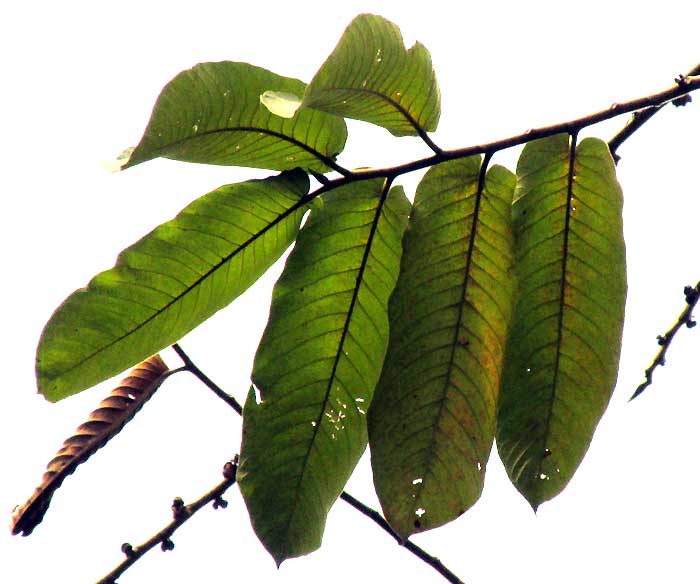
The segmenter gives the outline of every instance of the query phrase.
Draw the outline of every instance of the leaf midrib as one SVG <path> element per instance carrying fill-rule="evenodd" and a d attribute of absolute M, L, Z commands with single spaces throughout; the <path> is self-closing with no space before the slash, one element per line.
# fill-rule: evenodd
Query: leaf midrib
<path fill-rule="evenodd" d="M 560 293 L 557 318 L 557 337 L 555 347 L 556 353 L 552 378 L 551 390 L 544 430 L 542 437 L 542 445 L 538 455 L 537 471 L 534 475 L 536 479 L 533 484 L 537 486 L 543 470 L 544 458 L 543 454 L 549 439 L 559 383 L 558 382 L 562 351 L 562 343 L 564 326 L 565 304 L 565 297 L 567 286 L 567 278 L 569 247 L 569 237 L 571 230 L 571 211 L 573 196 L 574 174 L 577 140 L 577 134 L 571 134 L 569 147 L 567 177 L 567 195 L 565 211 L 565 223 L 563 232 L 562 257 L 562 265 L 560 281 Z M 532 476 L 528 480 L 533 481 Z"/>
<path fill-rule="evenodd" d="M 471 228 L 467 247 L 465 268 L 461 287 L 460 306 L 452 340 L 448 364 L 448 368 L 441 391 L 440 405 L 435 420 L 441 420 L 447 404 L 447 397 L 452 384 L 451 380 L 455 363 L 455 359 L 462 322 L 466 311 L 466 296 L 471 278 L 471 267 L 479 222 L 481 203 L 485 186 L 486 171 L 490 160 L 490 155 L 486 155 L 480 165 L 475 203 L 471 219 Z M 438 423 L 436 422 L 432 427 L 429 451 L 433 452 L 438 441 L 437 434 Z M 418 487 L 415 494 L 415 505 L 417 506 L 427 481 L 424 480 Z"/>
<path fill-rule="evenodd" d="M 235 250 L 223 258 L 200 276 L 185 290 L 175 296 L 161 308 L 126 333 L 114 339 L 86 356 L 71 367 L 62 371 L 57 377 L 67 375 L 79 368 L 92 359 L 133 335 L 164 313 L 188 294 L 193 291 L 204 281 L 225 265 L 240 253 L 246 249 L 267 232 L 289 216 L 307 204 L 316 194 L 312 193 L 306 195 L 262 229 L 253 235 Z"/>
<path fill-rule="evenodd" d="M 284 529 L 287 533 L 299 508 L 299 502 L 301 495 L 301 490 L 300 486 L 304 479 L 307 466 L 311 457 L 312 447 L 316 440 L 320 430 L 329 400 L 338 365 L 343 354 L 343 348 L 345 340 L 348 335 L 356 302 L 364 282 L 363 275 L 369 261 L 372 245 L 391 186 L 391 181 L 387 180 L 384 185 L 370 230 L 364 253 L 359 268 L 355 286 L 341 335 L 331 371 L 326 388 L 325 395 L 317 418 L 314 423 L 312 437 L 309 441 L 301 470 L 294 490 L 295 494 L 295 499 L 292 513 L 289 514 Z"/>
<path fill-rule="evenodd" d="M 423 135 L 428 131 L 421 127 L 417 120 L 399 103 L 380 91 L 363 88 L 362 89 L 347 87 L 330 87 L 322 89 L 325 92 L 332 92 L 336 91 L 341 92 L 347 92 L 353 94 L 369 94 L 386 102 L 395 108 L 406 120 L 416 132 L 419 135 Z M 313 104 L 313 98 L 310 102 Z M 309 107 L 314 107 L 311 104 Z"/>
<path fill-rule="evenodd" d="M 167 144 L 154 149 L 158 154 L 152 158 L 161 156 L 168 157 L 167 150 L 175 149 L 189 141 L 202 137 L 220 134 L 242 132 L 261 133 L 281 140 L 289 143 L 299 148 L 312 155 L 329 168 L 335 169 L 336 165 L 332 158 L 323 154 L 301 141 L 291 136 L 275 131 L 263 128 L 252 126 L 232 126 L 230 127 L 207 130 L 171 142 Z"/>

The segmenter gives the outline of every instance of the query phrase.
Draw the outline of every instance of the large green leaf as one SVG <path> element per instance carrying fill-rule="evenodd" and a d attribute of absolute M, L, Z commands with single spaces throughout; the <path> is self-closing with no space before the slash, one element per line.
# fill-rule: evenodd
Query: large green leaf
<path fill-rule="evenodd" d="M 483 487 L 485 468 L 494 439 L 499 381 L 513 299 L 511 209 L 516 177 L 499 165 L 487 171 L 479 156 L 438 165 L 430 170 L 419 185 L 405 239 L 400 278 L 390 302 L 391 335 L 386 360 L 368 418 L 374 482 L 385 516 L 398 534 L 405 538 L 413 533 L 437 527 L 458 517 L 479 498 Z"/>
<path fill-rule="evenodd" d="M 302 81 L 277 75 L 267 70 L 244 63 L 220 62 L 200 64 L 181 73 L 166 85 L 158 99 L 144 135 L 124 168 L 158 157 L 164 157 L 183 161 L 223 165 L 234 165 L 287 171 L 296 167 L 326 171 L 334 158 L 343 149 L 347 135 L 345 123 L 341 118 L 303 107 L 291 118 L 275 115 L 262 103 L 261 96 L 274 92 L 302 97 L 306 86 Z"/>
<path fill-rule="evenodd" d="M 282 173 L 277 177 L 224 186 L 194 201 L 174 219 L 162 225 L 121 253 L 114 268 L 97 275 L 86 287 L 75 292 L 56 310 L 44 329 L 37 352 L 37 374 L 39 389 L 51 402 L 62 399 L 117 374 L 174 342 L 234 299 L 253 283 L 279 257 L 295 238 L 305 209 L 303 197 L 309 189 L 308 177 L 299 170 Z"/>
<path fill-rule="evenodd" d="M 320 545 L 327 513 L 341 492 L 367 443 L 365 414 L 379 376 L 388 340 L 387 302 L 399 272 L 402 236 L 411 206 L 400 188 L 393 188 L 388 195 L 381 179 L 348 185 L 328 194 L 322 204 L 314 208 L 274 289 L 270 318 L 255 359 L 252 387 L 245 405 L 240 465 L 237 477 L 256 533 L 278 564 L 288 558 L 310 553 Z"/>
<path fill-rule="evenodd" d="M 585 455 L 596 426 L 609 401 L 617 375 L 626 291 L 625 254 L 622 230 L 622 194 L 615 176 L 614 163 L 605 142 L 588 137 L 577 146 L 564 134 L 527 144 L 518 163 L 514 222 L 519 289 L 514 320 L 508 346 L 499 410 L 497 445 L 510 479 L 534 509 L 563 490 Z"/>
<path fill-rule="evenodd" d="M 384 127 L 396 136 L 416 135 L 435 130 L 440 116 L 440 95 L 429 52 L 418 42 L 407 52 L 398 26 L 378 16 L 365 14 L 356 17 L 346 29 L 337 46 L 309 84 L 304 100 L 305 105 L 331 113 L 372 123 Z"/>

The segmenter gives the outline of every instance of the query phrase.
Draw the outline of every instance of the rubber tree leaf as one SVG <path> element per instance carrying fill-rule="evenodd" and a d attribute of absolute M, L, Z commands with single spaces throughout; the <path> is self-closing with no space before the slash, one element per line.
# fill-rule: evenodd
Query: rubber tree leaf
<path fill-rule="evenodd" d="M 201 63 L 179 74 L 164 87 L 157 101 L 143 137 L 124 167 L 129 167 L 157 157 L 164 157 L 182 161 L 222 165 L 231 165 L 278 170 L 289 170 L 297 167 L 319 171 L 328 171 L 336 155 L 343 150 L 347 134 L 345 122 L 339 117 L 302 107 L 292 117 L 276 115 L 261 101 L 261 96 L 275 94 L 303 97 L 306 86 L 302 81 L 281 76 L 259 67 L 237 62 Z"/>
<path fill-rule="evenodd" d="M 440 526 L 458 517 L 479 498 L 482 490 L 486 463 L 494 440 L 499 382 L 513 300 L 511 206 L 516 177 L 503 167 L 486 168 L 479 156 L 437 165 L 427 172 L 418 188 L 404 244 L 400 278 L 390 302 L 390 341 L 385 363 L 368 418 L 374 482 L 385 516 L 397 533 L 404 539 L 413 533 Z"/>
<path fill-rule="evenodd" d="M 356 17 L 346 29 L 337 46 L 309 84 L 304 99 L 304 105 L 331 113 L 372 123 L 384 127 L 396 136 L 418 135 L 436 130 L 440 114 L 440 95 L 429 52 L 422 44 L 418 43 L 406 51 L 400 30 L 396 25 L 378 16 L 365 14 Z"/>
<path fill-rule="evenodd" d="M 303 198 L 309 187 L 308 175 L 298 170 L 283 173 L 276 177 L 223 186 L 193 202 L 174 219 L 161 225 L 119 255 L 115 267 L 99 274 L 84 288 L 76 291 L 56 310 L 45 327 L 38 346 L 36 364 L 39 390 L 52 402 L 67 397 L 121 372 L 176 341 L 220 309 L 226 306 L 258 279 L 282 254 L 294 240 L 306 206 Z"/>
<path fill-rule="evenodd" d="M 518 162 L 514 222 L 519 289 L 514 320 L 508 346 L 498 417 L 497 448 L 512 482 L 536 511 L 538 505 L 562 492 L 585 455 L 598 422 L 608 404 L 617 376 L 626 291 L 626 267 L 622 225 L 622 193 L 615 176 L 615 167 L 607 145 L 598 139 L 586 138 L 578 146 L 565 134 L 528 143 Z"/>
<path fill-rule="evenodd" d="M 366 413 L 380 372 L 388 340 L 387 302 L 399 272 L 402 236 L 411 206 L 399 186 L 387 193 L 382 180 L 371 180 L 344 186 L 324 196 L 324 203 L 312 210 L 274 290 L 270 318 L 255 358 L 252 387 L 244 408 L 241 456 L 237 478 L 256 534 L 278 564 L 286 559 L 309 553 L 320 546 L 327 513 L 341 492 L 367 444 Z"/>
<path fill-rule="evenodd" d="M 127 377 L 120 382 L 90 415 L 87 422 L 81 424 L 72 436 L 66 440 L 56 455 L 48 464 L 41 483 L 24 505 L 16 508 L 13 514 L 11 528 L 13 535 L 20 534 L 27 537 L 42 520 L 50 504 L 53 495 L 67 477 L 74 472 L 79 465 L 85 462 L 99 449 L 120 432 L 124 425 L 130 421 L 142 407 L 153 395 L 167 377 L 170 371 L 159 355 L 155 355 L 134 368 Z"/>

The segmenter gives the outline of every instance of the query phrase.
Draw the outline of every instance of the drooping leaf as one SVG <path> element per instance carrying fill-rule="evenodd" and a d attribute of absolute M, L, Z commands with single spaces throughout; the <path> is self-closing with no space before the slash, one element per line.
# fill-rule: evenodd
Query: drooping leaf
<path fill-rule="evenodd" d="M 126 164 L 126 168 L 160 156 L 182 161 L 222 165 L 233 165 L 278 170 L 289 170 L 297 167 L 326 172 L 335 156 L 343 150 L 347 134 L 345 122 L 339 117 L 302 107 L 292 117 L 276 115 L 261 102 L 261 96 L 272 93 L 303 97 L 306 86 L 302 81 L 280 76 L 267 70 L 244 63 L 220 62 L 200 64 L 181 73 L 165 86 L 158 99 L 143 137 Z"/>
<path fill-rule="evenodd" d="M 440 114 L 440 95 L 429 52 L 422 44 L 416 42 L 411 49 L 406 50 L 400 30 L 396 25 L 379 16 L 364 14 L 355 18 L 346 29 L 337 46 L 309 84 L 304 99 L 304 105 L 331 113 L 372 123 L 384 127 L 396 136 L 416 135 L 436 130 Z"/>
<path fill-rule="evenodd" d="M 404 244 L 400 277 L 390 303 L 391 336 L 385 364 L 368 417 L 374 483 L 386 518 L 401 537 L 442 525 L 458 517 L 479 498 L 483 487 L 485 468 L 494 439 L 499 381 L 513 299 L 511 209 L 515 179 L 507 169 L 495 165 L 487 172 L 479 156 L 437 165 L 427 173 L 418 188 Z"/>
<path fill-rule="evenodd" d="M 88 421 L 78 427 L 74 435 L 67 439 L 56 455 L 49 463 L 40 485 L 23 506 L 16 508 L 13 514 L 11 528 L 13 535 L 20 534 L 27 537 L 42 520 L 50 504 L 53 495 L 63 482 L 65 478 L 74 472 L 79 465 L 85 462 L 99 449 L 120 432 L 124 425 L 130 421 L 142 407 L 153 395 L 167 377 L 169 370 L 158 354 L 138 365 L 100 404 L 98 408 L 90 414 Z"/>
<path fill-rule="evenodd" d="M 622 193 L 615 176 L 615 167 L 606 143 L 589 137 L 577 145 L 564 134 L 527 144 L 518 163 L 514 225 L 516 240 L 516 263 L 519 286 L 515 315 L 508 346 L 499 409 L 497 446 L 511 480 L 534 509 L 563 490 L 585 455 L 598 422 L 608 404 L 616 380 L 626 293 L 625 253 L 622 229 Z"/>
<path fill-rule="evenodd" d="M 39 389 L 51 402 L 67 397 L 121 372 L 176 341 L 233 300 L 259 278 L 282 254 L 295 238 L 305 209 L 303 197 L 309 189 L 308 177 L 298 169 L 275 177 L 224 186 L 194 201 L 174 219 L 162 225 L 121 253 L 114 268 L 97 275 L 86 287 L 75 292 L 56 310 L 44 329 L 37 352 L 37 376 Z"/>
<path fill-rule="evenodd" d="M 243 434 L 238 481 L 257 535 L 278 564 L 288 558 L 310 553 L 320 545 L 326 517 L 365 448 L 367 443 L 365 414 L 380 372 L 388 338 L 387 302 L 398 275 L 402 237 L 410 206 L 401 188 L 394 188 L 387 194 L 381 179 L 346 185 L 326 195 L 322 205 L 314 207 L 273 293 L 270 319 L 256 355 L 252 379 L 254 383 L 244 407 Z"/>

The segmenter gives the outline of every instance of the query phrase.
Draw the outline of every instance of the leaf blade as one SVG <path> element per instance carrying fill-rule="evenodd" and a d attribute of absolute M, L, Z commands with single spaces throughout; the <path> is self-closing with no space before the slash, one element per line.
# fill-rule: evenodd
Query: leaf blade
<path fill-rule="evenodd" d="M 534 509 L 564 490 L 583 458 L 612 393 L 617 375 L 626 290 L 624 241 L 622 235 L 622 195 L 607 144 L 589 137 L 576 146 L 565 134 L 527 144 L 518 164 L 518 184 L 514 209 L 519 289 L 515 320 L 508 348 L 499 411 L 497 446 L 512 482 Z"/>
<path fill-rule="evenodd" d="M 273 93 L 303 96 L 306 85 L 299 80 L 283 77 L 262 68 L 243 63 L 226 62 L 202 63 L 179 74 L 164 87 L 156 103 L 143 137 L 122 169 L 127 168 L 157 157 L 163 157 L 189 162 L 225 165 L 234 165 L 284 171 L 298 167 L 322 172 L 332 169 L 334 157 L 343 150 L 347 134 L 345 122 L 337 117 L 303 107 L 290 116 L 276 115 L 261 102 L 261 96 Z"/>
<path fill-rule="evenodd" d="M 429 52 L 419 42 L 406 51 L 399 27 L 379 16 L 364 14 L 355 18 L 346 29 L 338 44 L 309 85 L 303 101 L 307 106 L 331 113 L 372 123 L 384 127 L 396 136 L 419 135 L 436 130 L 440 114 L 440 95 Z"/>
<path fill-rule="evenodd" d="M 115 375 L 178 340 L 193 328 L 230 303 L 278 259 L 294 239 L 304 212 L 303 197 L 309 189 L 308 177 L 300 171 L 291 171 L 271 178 L 224 186 L 194 201 L 174 219 L 163 224 L 120 254 L 115 267 L 95 276 L 88 286 L 73 293 L 54 313 L 44 329 L 38 346 L 36 366 L 39 391 L 52 402 L 62 399 Z"/>
<path fill-rule="evenodd" d="M 270 319 L 254 361 L 253 380 L 260 396 L 251 388 L 244 410 L 244 425 L 238 481 L 257 535 L 278 564 L 288 558 L 310 553 L 319 546 L 327 515 L 366 446 L 365 411 L 378 377 L 388 337 L 386 304 L 398 272 L 401 235 L 407 219 L 409 203 L 399 188 L 384 193 L 381 179 L 345 186 L 327 195 L 322 205 L 316 206 L 301 233 L 274 292 Z"/>
<path fill-rule="evenodd" d="M 479 498 L 483 485 L 484 472 L 494 438 L 497 394 L 513 294 L 511 271 L 513 243 L 510 222 L 510 209 L 515 177 L 503 167 L 486 168 L 478 156 L 437 165 L 427 173 L 418 188 L 404 244 L 401 274 L 390 303 L 391 336 L 385 363 L 368 419 L 375 487 L 387 520 L 401 537 L 443 525 L 459 516 Z"/>

